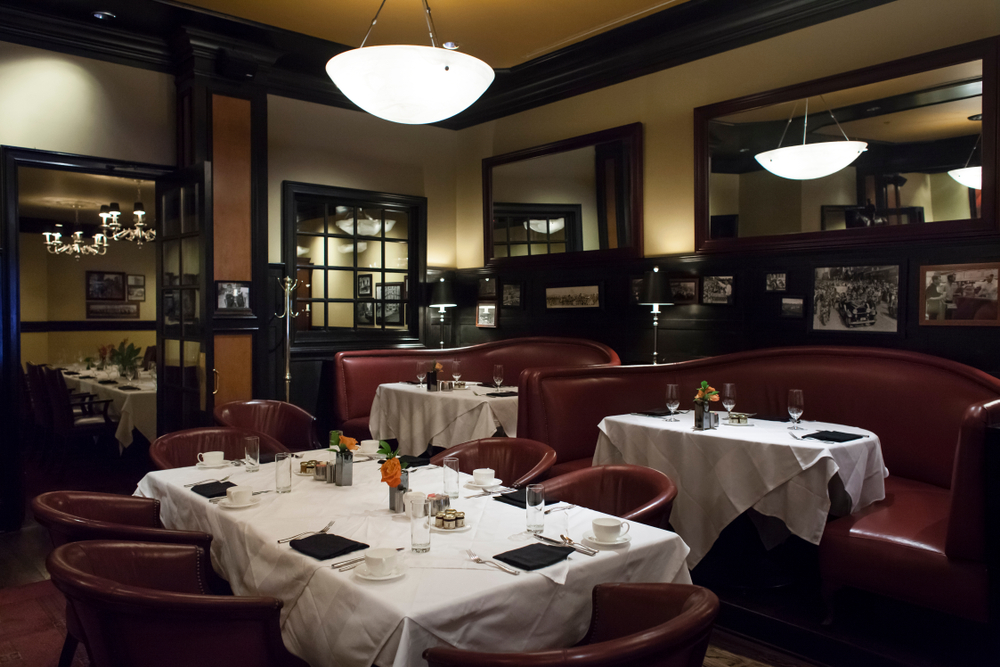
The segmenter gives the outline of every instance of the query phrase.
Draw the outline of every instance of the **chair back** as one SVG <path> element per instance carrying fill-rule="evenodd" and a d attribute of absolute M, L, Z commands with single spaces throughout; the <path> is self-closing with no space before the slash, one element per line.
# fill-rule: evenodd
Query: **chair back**
<path fill-rule="evenodd" d="M 291 451 L 315 450 L 324 447 L 316 435 L 315 417 L 298 406 L 286 402 L 271 400 L 230 401 L 215 407 L 214 416 L 217 423 L 223 426 L 242 428 L 262 432 L 276 439 Z"/>
<path fill-rule="evenodd" d="M 61 372 L 47 367 L 39 367 L 47 393 L 52 420 L 51 425 L 57 433 L 68 433 L 74 428 L 74 414 L 70 399 L 70 391 Z"/>
<path fill-rule="evenodd" d="M 26 373 L 21 365 L 17 363 L 18 389 L 18 397 L 19 417 L 22 423 L 31 424 L 35 422 Z"/>
<path fill-rule="evenodd" d="M 153 366 L 157 364 L 157 345 L 152 345 L 146 347 L 141 365 L 142 369 L 148 371 Z"/>
<path fill-rule="evenodd" d="M 459 470 L 470 475 L 476 468 L 492 468 L 495 472 L 495 476 L 511 487 L 522 487 L 541 477 L 556 461 L 556 452 L 546 444 L 533 440 L 522 438 L 500 438 L 481 439 L 461 444 L 439 453 L 431 459 L 431 464 L 442 466 L 445 458 L 454 457 L 459 458 Z"/>
<path fill-rule="evenodd" d="M 150 445 L 149 452 L 150 457 L 156 467 L 161 470 L 191 466 L 198 463 L 198 453 L 210 451 L 223 451 L 227 460 L 242 459 L 246 456 L 244 440 L 247 436 L 258 436 L 261 455 L 289 451 L 285 446 L 272 437 L 260 432 L 242 428 L 216 427 L 206 427 L 182 430 L 167 434 L 158 438 Z"/>
<path fill-rule="evenodd" d="M 547 499 L 556 499 L 588 508 L 624 519 L 636 521 L 659 528 L 667 529 L 673 501 L 678 491 L 673 481 L 663 473 L 655 469 L 634 465 L 605 465 L 578 470 L 542 482 Z"/>
<path fill-rule="evenodd" d="M 245 667 L 305 667 L 306 663 L 290 654 L 282 643 L 279 624 L 281 601 L 272 598 L 205 595 L 207 583 L 200 568 L 204 560 L 203 548 L 197 546 L 109 541 L 99 540 L 67 544 L 56 548 L 46 562 L 54 584 L 64 593 L 83 626 L 95 667 L 206 667 L 229 664 Z"/>
<path fill-rule="evenodd" d="M 26 378 L 29 396 L 31 401 L 35 424 L 43 428 L 51 428 L 52 422 L 52 410 L 47 388 L 43 374 L 43 367 L 28 362 Z"/>

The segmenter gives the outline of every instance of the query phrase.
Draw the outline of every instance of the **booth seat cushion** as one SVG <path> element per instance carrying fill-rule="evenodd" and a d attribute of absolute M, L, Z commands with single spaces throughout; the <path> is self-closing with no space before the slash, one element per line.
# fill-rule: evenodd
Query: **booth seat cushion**
<path fill-rule="evenodd" d="M 345 436 L 361 440 L 370 439 L 372 438 L 369 426 L 370 421 L 368 415 L 347 420 L 340 424 L 338 428 L 342 431 Z"/>
<path fill-rule="evenodd" d="M 581 458 L 563 463 L 556 463 L 547 473 L 544 478 L 548 479 L 563 475 L 582 469 L 591 467 L 592 463 L 592 458 Z"/>

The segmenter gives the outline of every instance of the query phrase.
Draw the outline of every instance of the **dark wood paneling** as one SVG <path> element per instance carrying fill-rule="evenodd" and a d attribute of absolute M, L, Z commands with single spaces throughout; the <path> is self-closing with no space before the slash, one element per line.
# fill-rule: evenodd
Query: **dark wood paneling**
<path fill-rule="evenodd" d="M 21 321 L 21 333 L 27 333 L 94 331 L 156 331 L 156 320 L 128 321 L 106 320 L 86 320 L 84 321 L 47 321 L 43 322 Z"/>
<path fill-rule="evenodd" d="M 248 400 L 252 398 L 252 373 L 253 365 L 247 361 L 252 359 L 252 336 L 248 334 L 242 335 L 215 335 L 214 340 L 214 363 L 217 374 L 214 387 L 218 390 L 214 397 L 214 404 L 217 406 L 229 401 L 238 400 Z"/>
<path fill-rule="evenodd" d="M 214 226 L 214 280 L 251 280 L 251 104 L 249 100 L 219 95 L 212 95 L 213 222 Z"/>

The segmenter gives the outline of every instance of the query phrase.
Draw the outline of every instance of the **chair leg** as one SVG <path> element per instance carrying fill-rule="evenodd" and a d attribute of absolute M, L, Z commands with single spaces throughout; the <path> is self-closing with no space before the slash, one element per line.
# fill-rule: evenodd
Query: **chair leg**
<path fill-rule="evenodd" d="M 77 639 L 68 633 L 67 633 L 65 641 L 59 658 L 58 667 L 70 667 L 74 659 L 77 647 L 79 643 Z"/>

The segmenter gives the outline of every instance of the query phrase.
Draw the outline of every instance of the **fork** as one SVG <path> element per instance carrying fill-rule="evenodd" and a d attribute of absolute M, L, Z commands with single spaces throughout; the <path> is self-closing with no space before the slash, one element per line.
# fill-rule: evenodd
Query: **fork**
<path fill-rule="evenodd" d="M 573 509 L 577 507 L 577 505 L 571 504 L 564 504 L 566 505 L 561 505 L 544 510 L 543 514 L 548 514 L 552 512 L 562 511 L 567 510 Z"/>
<path fill-rule="evenodd" d="M 213 498 L 209 499 L 209 502 L 217 504 L 223 500 L 227 499 L 227 496 L 220 496 Z M 256 496 L 264 494 L 273 493 L 273 490 L 265 490 L 261 491 L 252 492 L 252 496 Z"/>
<path fill-rule="evenodd" d="M 212 482 L 217 482 L 221 483 L 229 480 L 231 474 L 221 479 L 208 479 L 184 485 L 185 488 L 188 488 L 202 484 Z"/>
<path fill-rule="evenodd" d="M 485 560 L 477 556 L 472 549 L 467 549 L 468 552 L 472 560 L 477 563 L 490 565 L 508 573 L 515 575 L 519 575 L 521 571 L 519 571 L 497 562 L 489 560 Z"/>
<path fill-rule="evenodd" d="M 331 520 L 325 527 L 317 531 L 307 531 L 290 537 L 277 540 L 278 544 L 286 543 L 304 536 L 311 535 L 323 534 L 327 533 L 334 523 L 336 521 Z"/>

